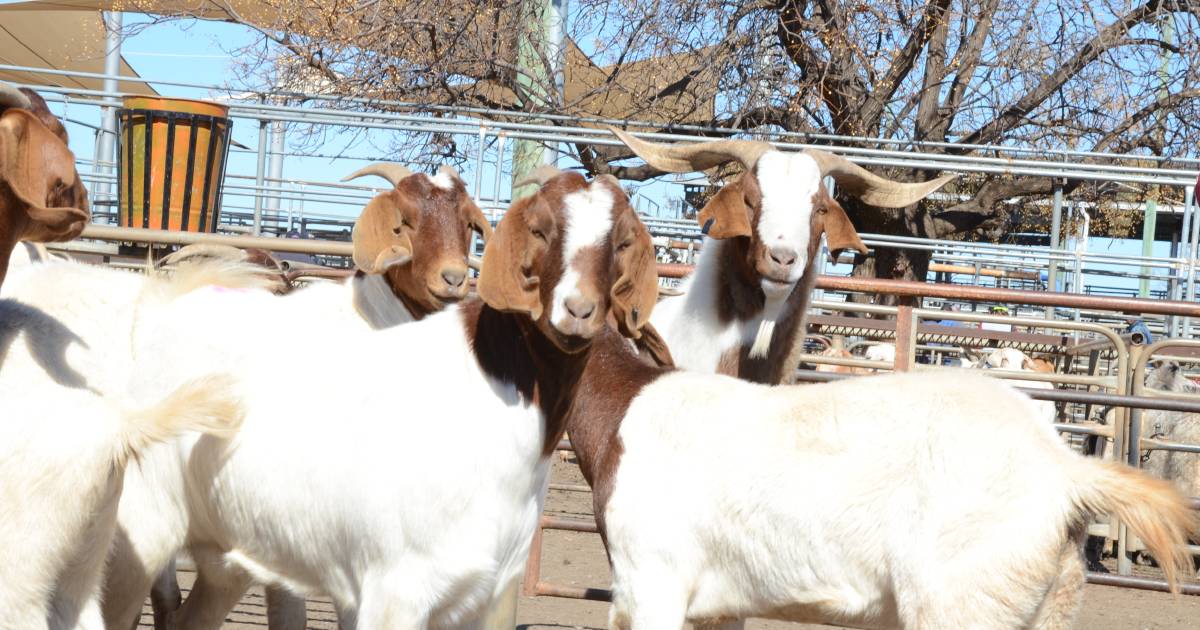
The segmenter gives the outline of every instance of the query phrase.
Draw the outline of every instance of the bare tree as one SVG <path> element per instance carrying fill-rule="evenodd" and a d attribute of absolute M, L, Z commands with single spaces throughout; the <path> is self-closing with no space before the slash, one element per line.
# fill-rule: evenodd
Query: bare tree
<path fill-rule="evenodd" d="M 264 2 L 226 2 L 226 18 L 253 27 L 262 39 L 239 53 L 249 78 L 266 70 L 298 85 L 320 84 L 328 92 L 380 100 L 653 121 L 666 130 L 683 124 L 766 133 L 780 130 L 863 136 L 862 146 L 880 146 L 878 139 L 946 143 L 935 147 L 900 143 L 911 151 L 971 155 L 983 144 L 1017 144 L 1036 148 L 1123 152 L 1170 157 L 1187 156 L 1200 139 L 1200 0 L 742 0 L 573 0 L 568 25 L 567 90 L 556 93 L 543 26 L 545 1 L 495 0 L 487 2 L 359 0 L 268 0 Z M 861 231 L 945 238 L 995 238 L 1045 216 L 1044 204 L 1023 206 L 1010 200 L 1045 199 L 1054 184 L 1046 178 L 982 176 L 963 179 L 953 191 L 958 201 L 927 202 L 901 210 L 855 207 L 851 213 Z M 618 165 L 629 154 L 617 148 L 577 145 L 574 155 L 587 170 L 639 181 L 659 174 L 643 164 Z M 924 278 L 929 257 L 921 252 L 882 249 L 855 272 L 886 277 Z M 1113 231 L 1134 229 L 1127 213 L 1111 211 L 1100 218 Z M 1112 200 L 1112 192 L 1068 181 L 1068 193 Z M 1122 191 L 1130 200 L 1159 195 L 1160 190 Z M 891 173 L 895 177 L 929 177 L 930 173 Z"/>

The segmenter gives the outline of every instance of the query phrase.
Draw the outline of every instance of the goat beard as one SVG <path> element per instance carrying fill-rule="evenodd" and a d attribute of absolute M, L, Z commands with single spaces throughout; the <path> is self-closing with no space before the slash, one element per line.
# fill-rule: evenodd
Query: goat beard
<path fill-rule="evenodd" d="M 754 359 L 765 358 L 768 356 L 776 322 L 772 319 L 764 319 L 760 324 L 754 341 L 749 352 L 749 357 Z"/>
<path fill-rule="evenodd" d="M 787 299 L 790 293 L 790 289 L 776 294 L 768 292 L 763 309 L 763 319 L 760 323 L 755 338 L 748 355 L 752 359 L 764 359 L 768 357 L 775 327 L 777 322 L 784 317 L 787 304 Z"/>

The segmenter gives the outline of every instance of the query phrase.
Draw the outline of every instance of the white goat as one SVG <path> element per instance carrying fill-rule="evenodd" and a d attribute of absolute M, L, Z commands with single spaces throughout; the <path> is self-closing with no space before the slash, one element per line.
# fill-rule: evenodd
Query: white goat
<path fill-rule="evenodd" d="M 965 347 L 963 356 L 965 367 L 983 369 L 996 369 L 1036 373 L 1054 373 L 1053 364 L 1044 360 L 1031 358 L 1023 352 L 1014 348 L 998 348 L 984 356 L 975 349 Z M 1008 379 L 1008 383 L 1015 387 L 1049 390 L 1056 389 L 1051 382 L 1017 379 Z M 1039 401 L 1035 403 L 1040 410 L 1039 417 L 1045 418 L 1047 422 L 1054 423 L 1057 419 L 1057 412 L 1055 403 L 1051 401 Z"/>
<path fill-rule="evenodd" d="M 1074 455 L 1042 419 L 1032 401 L 1001 382 L 967 374 L 908 374 L 857 378 L 833 384 L 771 387 L 719 376 L 649 369 L 623 343 L 603 337 L 595 341 L 583 381 L 605 383 L 603 387 L 582 387 L 567 422 L 583 472 L 594 489 L 595 514 L 613 566 L 614 594 L 610 628 L 679 628 L 684 622 L 740 628 L 735 620 L 751 616 L 876 628 L 1068 628 L 1084 579 L 1080 545 L 1090 513 L 1112 511 L 1161 555 L 1170 581 L 1190 562 L 1180 546 L 1195 524 L 1185 500 L 1169 485 L 1130 468 Z"/>
<path fill-rule="evenodd" d="M 115 550 L 104 610 L 109 627 L 126 628 L 140 606 L 148 581 L 185 543 L 206 571 L 179 613 L 189 627 L 216 627 L 251 578 L 305 592 L 324 592 L 334 599 L 343 628 L 474 627 L 487 607 L 517 579 L 541 510 L 541 493 L 552 452 L 590 340 L 611 318 L 633 338 L 654 306 L 657 286 L 650 238 L 615 180 L 603 177 L 589 184 L 576 174 L 562 174 L 510 209 L 489 244 L 478 289 L 487 306 L 474 301 L 412 324 L 379 331 L 334 325 L 323 312 L 293 312 L 285 300 L 254 292 L 195 291 L 153 314 L 157 327 L 138 334 L 140 391 L 155 392 L 209 365 L 235 366 L 245 391 L 253 393 L 236 451 L 218 459 L 201 445 L 184 442 L 146 454 L 140 488 L 127 479 L 121 517 L 124 535 Z M 295 388 L 278 366 L 314 361 L 350 367 L 323 375 L 322 389 Z M 466 471 L 447 466 L 444 452 L 452 444 L 476 466 Z M 242 324 L 271 321 L 271 335 Z M 199 326 L 221 335 L 182 334 Z M 295 338 L 313 339 L 309 348 L 296 348 Z"/>
<path fill-rule="evenodd" d="M 923 183 L 900 183 L 881 178 L 834 154 L 816 150 L 787 154 L 764 142 L 734 140 L 669 146 L 643 141 L 619 130 L 610 128 L 634 153 L 656 168 L 670 172 L 703 170 L 735 160 L 746 170 L 736 181 L 721 188 L 697 216 L 707 236 L 694 272 L 683 284 L 684 296 L 664 298 L 651 321 L 669 346 L 676 364 L 685 369 L 730 375 L 766 383 L 789 382 L 798 362 L 794 357 L 802 345 L 803 321 L 819 266 L 815 264 L 822 234 L 826 235 L 831 256 L 848 249 L 868 253 L 842 208 L 829 194 L 822 182 L 826 175 L 867 204 L 883 207 L 904 207 L 917 202 L 955 177 L 947 176 Z"/>
<path fill-rule="evenodd" d="M 116 528 L 117 508 L 126 464 L 156 444 L 191 430 L 217 436 L 230 436 L 242 418 L 230 378 L 208 378 L 188 382 L 157 403 L 138 409 L 88 375 L 101 373 L 107 364 L 101 341 L 84 336 L 35 307 L 10 300 L 0 300 L 0 506 L 0 620 L 5 630 L 79 628 L 102 629 L 99 599 L 104 562 Z M 18 282 L 22 271 L 16 268 L 10 279 Z M 219 449 L 220 441 L 209 443 Z"/>

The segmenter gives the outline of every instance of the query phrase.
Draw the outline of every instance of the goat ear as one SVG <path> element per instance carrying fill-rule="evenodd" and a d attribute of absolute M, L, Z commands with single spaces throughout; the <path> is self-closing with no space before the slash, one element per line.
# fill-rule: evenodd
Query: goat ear
<path fill-rule="evenodd" d="M 493 230 L 488 220 L 481 210 L 464 190 L 463 200 L 459 207 L 465 214 L 471 227 L 480 234 L 485 245 L 493 235 Z"/>
<path fill-rule="evenodd" d="M 525 210 L 531 203 L 542 203 L 539 194 L 518 201 L 505 213 L 485 247 L 482 267 L 476 289 L 481 299 L 492 308 L 502 311 L 527 313 L 534 321 L 541 317 L 543 308 L 539 292 L 540 277 L 533 275 L 532 263 L 536 253 L 531 240 L 530 229 L 525 219 Z"/>
<path fill-rule="evenodd" d="M 633 339 L 638 339 L 641 335 L 640 329 L 648 323 L 650 314 L 656 304 L 659 284 L 653 244 L 649 232 L 631 209 L 623 214 L 612 234 L 620 239 L 614 241 L 615 280 L 612 285 L 610 293 L 612 313 L 622 334 Z"/>
<path fill-rule="evenodd" d="M 698 213 L 698 220 L 704 233 L 715 239 L 723 239 L 751 235 L 751 206 L 758 203 L 761 196 L 756 182 L 752 174 L 744 174 L 737 180 L 721 188 Z"/>
<path fill-rule="evenodd" d="M 836 263 L 838 257 L 843 250 L 854 250 L 864 255 L 868 253 L 868 248 L 863 242 L 840 204 L 822 187 L 819 202 L 821 204 L 823 220 L 822 228 L 826 235 L 831 260 Z"/>
<path fill-rule="evenodd" d="M 402 216 L 396 191 L 389 191 L 378 195 L 369 202 L 356 222 L 352 230 L 353 258 L 356 267 L 367 274 L 381 274 L 391 267 L 407 263 L 412 257 L 413 245 L 409 236 L 404 233 Z"/>
<path fill-rule="evenodd" d="M 91 219 L 87 207 L 87 193 L 76 173 L 74 156 L 61 139 L 28 111 L 10 108 L 0 115 L 0 204 L 14 207 L 28 216 L 29 222 L 19 239 L 42 242 L 64 241 L 77 237 Z"/>

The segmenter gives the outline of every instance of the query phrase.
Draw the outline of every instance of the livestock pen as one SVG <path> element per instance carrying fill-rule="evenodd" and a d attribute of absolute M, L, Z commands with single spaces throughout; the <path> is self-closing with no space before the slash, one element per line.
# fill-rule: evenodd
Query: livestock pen
<path fill-rule="evenodd" d="M 900 371 L 950 369 L 915 364 L 918 340 L 934 342 L 960 341 L 971 337 L 998 345 L 1021 340 L 1021 333 L 1000 333 L 970 329 L 954 331 L 959 337 L 938 336 L 938 326 L 921 322 L 951 318 L 967 322 L 997 322 L 1017 326 L 1061 330 L 1060 349 L 1066 354 L 1104 351 L 1110 354 L 1108 374 L 1035 374 L 990 370 L 988 375 L 1084 387 L 1083 391 L 1049 390 L 1024 390 L 1035 399 L 1113 409 L 1111 423 L 1088 420 L 1058 424 L 1063 433 L 1096 436 L 1113 444 L 1107 456 L 1137 465 L 1137 453 L 1146 448 L 1200 452 L 1200 445 L 1167 444 L 1140 436 L 1132 417 L 1141 409 L 1160 409 L 1200 413 L 1200 398 L 1162 395 L 1145 389 L 1141 383 L 1147 361 L 1169 347 L 1200 347 L 1200 342 L 1170 339 L 1144 347 L 1098 323 L 938 311 L 908 306 L 886 306 L 824 300 L 816 302 L 810 328 L 852 333 L 872 329 L 896 341 L 896 360 L 890 365 L 859 359 L 839 359 L 805 354 L 797 358 L 805 362 L 848 365 Z M 1017 303 L 1055 307 L 1082 307 L 1115 313 L 1159 314 L 1200 319 L 1200 305 L 1193 303 L 1019 291 L 989 288 L 821 276 L 816 285 L 830 295 L 861 293 L 999 303 Z M 90 226 L 84 237 L 98 241 L 112 240 L 166 245 L 213 241 L 238 246 L 338 256 L 348 254 L 349 244 L 324 241 L 186 234 L 129 228 Z M 1095 523 L 1089 533 L 1117 541 L 1118 575 L 1088 574 L 1090 582 L 1145 589 L 1165 590 L 1165 582 L 1134 576 L 1127 554 L 1140 549 L 1139 541 L 1127 534 L 1119 522 Z M 523 586 L 527 595 L 606 600 L 610 594 L 602 586 L 582 587 L 556 584 L 540 580 L 542 530 L 538 531 Z M 593 521 L 544 515 L 541 529 L 587 533 L 596 531 Z M 301 268 L 293 273 L 300 278 L 344 275 L 343 270 Z M 684 265 L 661 264 L 658 269 L 663 278 L 679 277 L 690 270 Z M 798 370 L 797 381 L 825 381 L 839 376 Z M 588 493 L 588 487 L 575 483 L 554 483 L 550 490 L 578 493 Z M 878 316 L 874 318 L 838 318 L 827 313 L 854 312 Z M 1035 348 L 1045 351 L 1048 335 L 1024 335 L 1044 344 Z M 1200 595 L 1200 584 L 1186 584 L 1183 592 Z M 568 440 L 558 446 L 569 451 Z M 1192 502 L 1200 509 L 1200 499 Z"/>

